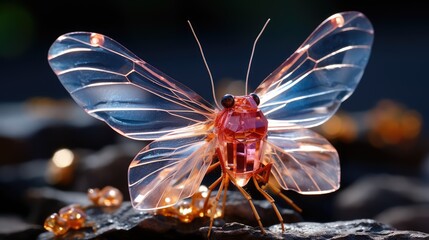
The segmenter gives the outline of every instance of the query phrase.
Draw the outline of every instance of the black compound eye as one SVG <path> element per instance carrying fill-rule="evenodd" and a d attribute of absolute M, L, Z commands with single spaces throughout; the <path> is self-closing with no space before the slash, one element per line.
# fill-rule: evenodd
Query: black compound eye
<path fill-rule="evenodd" d="M 258 106 L 260 104 L 260 100 L 257 94 L 253 93 L 250 94 L 250 95 L 253 99 Z"/>
<path fill-rule="evenodd" d="M 234 106 L 234 101 L 235 103 L 234 96 L 230 94 L 227 94 L 222 97 L 221 103 L 224 108 L 230 108 Z"/>

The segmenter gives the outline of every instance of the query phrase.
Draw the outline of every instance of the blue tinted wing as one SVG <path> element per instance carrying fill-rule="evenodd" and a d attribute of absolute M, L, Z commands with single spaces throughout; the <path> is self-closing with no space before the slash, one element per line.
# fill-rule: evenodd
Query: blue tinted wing
<path fill-rule="evenodd" d="M 306 127 L 311 127 L 319 125 L 331 117 L 339 107 L 340 103 L 348 98 L 353 92 L 361 78 L 369 58 L 373 39 L 373 29 L 369 20 L 362 14 L 358 12 L 344 12 L 333 15 L 324 21 L 292 55 L 262 82 L 255 92 L 260 98 L 260 108 L 269 121 L 270 130 L 279 129 L 287 129 L 298 125 Z"/>
<path fill-rule="evenodd" d="M 118 132 L 130 138 L 141 140 L 152 140 L 164 135 L 191 125 L 199 125 L 213 119 L 213 107 L 192 90 L 169 77 L 140 59 L 121 45 L 109 37 L 100 34 L 85 32 L 75 32 L 60 36 L 53 44 L 49 50 L 48 59 L 51 67 L 73 99 L 92 116 L 104 121 Z"/>

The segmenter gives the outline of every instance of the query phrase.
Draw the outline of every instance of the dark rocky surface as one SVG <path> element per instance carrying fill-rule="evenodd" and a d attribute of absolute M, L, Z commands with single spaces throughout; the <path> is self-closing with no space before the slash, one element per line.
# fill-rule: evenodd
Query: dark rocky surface
<path fill-rule="evenodd" d="M 36 226 L 29 226 L 19 229 L 11 229 L 11 231 L 0 233 L 0 239 L 103 239 L 180 239 L 184 238 L 191 239 L 222 239 L 226 240 L 231 239 L 251 240 L 262 239 L 290 239 L 294 240 L 315 239 L 347 239 L 351 240 L 360 239 L 375 239 L 379 240 L 386 239 L 429 239 L 429 234 L 423 232 L 411 231 L 397 230 L 390 226 L 370 219 L 362 219 L 347 221 L 341 221 L 324 223 L 304 222 L 285 224 L 285 232 L 282 234 L 280 224 L 269 226 L 266 227 L 266 233 L 262 234 L 259 228 L 246 225 L 241 223 L 233 222 L 213 227 L 210 237 L 207 237 L 207 220 L 199 219 L 187 224 L 182 223 L 175 218 L 134 213 L 134 217 L 127 219 L 114 216 L 105 219 L 104 224 L 100 225 L 98 231 L 91 228 L 86 228 L 79 231 L 71 231 L 64 235 L 56 237 L 50 232 L 42 232 L 41 228 Z M 124 213 L 129 210 L 129 205 L 126 204 L 116 211 Z M 2 227 L 9 227 L 17 222 L 6 222 L 2 220 Z M 98 213 L 100 217 L 107 213 Z M 122 216 L 130 216 L 126 214 Z"/>
<path fill-rule="evenodd" d="M 348 240 L 362 239 L 429 239 L 429 234 L 421 232 L 411 231 L 404 231 L 396 230 L 389 226 L 370 219 L 360 219 L 349 221 L 342 221 L 323 223 L 305 222 L 286 224 L 284 233 L 282 233 L 280 225 L 274 225 L 268 228 L 266 234 L 261 234 L 260 230 L 255 228 L 238 223 L 228 223 L 221 227 L 216 227 L 212 229 L 212 233 L 209 239 L 239 239 L 243 240 L 270 239 L 286 239 L 293 240 L 316 239 L 350 239 Z M 207 226 L 200 231 L 207 232 Z"/>
<path fill-rule="evenodd" d="M 167 217 L 146 212 L 138 212 L 133 209 L 130 202 L 126 201 L 118 208 L 95 207 L 90 205 L 84 193 L 73 193 L 44 188 L 31 191 L 32 201 L 37 202 L 45 200 L 49 202 L 51 206 L 60 207 L 72 203 L 79 203 L 87 207 L 86 212 L 88 216 L 87 223 L 91 226 L 78 230 L 71 231 L 57 238 L 51 232 L 42 232 L 41 226 L 19 223 L 24 227 L 2 233 L 1 237 L 8 239 L 34 239 L 35 235 L 39 239 L 176 239 L 180 237 L 191 239 L 206 239 L 209 220 L 205 218 L 197 218 L 190 223 L 184 223 L 174 217 Z M 267 234 L 262 234 L 247 203 L 238 192 L 229 191 L 224 219 L 217 219 L 209 239 L 340 239 L 429 239 L 429 234 L 422 232 L 398 230 L 388 225 L 369 219 L 364 219 L 323 223 L 305 222 L 298 214 L 291 210 L 279 208 L 285 221 L 285 232 L 281 232 L 281 226 L 275 216 L 270 204 L 261 200 L 255 200 L 254 203 L 265 227 Z M 39 212 L 48 212 L 46 206 Z M 5 224 L 16 224 L 16 222 L 10 222 Z M 55 211 L 59 209 L 48 208 Z"/>
<path fill-rule="evenodd" d="M 187 235 L 195 237 L 201 237 L 201 233 L 200 228 L 208 226 L 209 218 L 197 218 L 190 223 L 183 223 L 175 217 L 167 217 L 147 212 L 140 212 L 133 209 L 130 202 L 126 201 L 118 208 L 109 208 L 95 207 L 91 206 L 83 193 L 73 193 L 44 188 L 32 191 L 33 201 L 39 202 L 45 199 L 49 202 L 49 206 L 54 206 L 67 205 L 73 203 L 78 203 L 84 206 L 89 206 L 86 210 L 88 223 L 94 226 L 94 229 L 90 227 L 77 231 L 70 231 L 60 237 L 63 239 L 74 239 L 78 238 L 87 239 L 91 239 L 107 235 L 116 235 L 121 238 L 125 236 L 160 236 L 168 238 L 173 237 L 177 234 L 182 235 Z M 240 221 L 244 219 L 244 222 L 253 226 L 257 226 L 257 222 L 254 219 L 253 214 L 246 200 L 244 200 L 240 193 L 233 191 L 229 191 L 225 211 L 225 221 L 222 219 L 216 219 L 215 224 L 222 225 L 226 221 Z M 257 210 L 261 217 L 263 223 L 267 226 L 278 223 L 270 204 L 265 201 L 255 199 L 254 203 Z M 302 220 L 300 216 L 292 210 L 286 209 L 279 209 L 286 222 L 297 222 Z M 40 235 L 38 239 L 54 239 L 54 235 L 48 231 Z M 42 208 L 41 212 L 46 212 L 46 206 Z M 51 212 L 55 210 L 50 207 Z"/>
<path fill-rule="evenodd" d="M 429 185 L 415 178 L 385 174 L 380 174 L 376 175 L 370 175 L 362 178 L 344 190 L 339 193 L 335 202 L 336 216 L 339 219 L 369 218 L 377 220 L 390 225 L 398 229 L 429 232 Z"/>

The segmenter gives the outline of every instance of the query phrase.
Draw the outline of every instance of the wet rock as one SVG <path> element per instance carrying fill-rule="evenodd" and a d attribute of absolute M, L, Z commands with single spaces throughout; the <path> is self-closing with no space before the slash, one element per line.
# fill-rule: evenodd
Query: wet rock
<path fill-rule="evenodd" d="M 178 218 L 156 215 L 150 212 L 140 212 L 133 209 L 130 202 L 126 201 L 118 208 L 93 207 L 87 204 L 83 194 L 64 192 L 58 190 L 46 189 L 38 190 L 39 196 L 44 196 L 51 205 L 59 206 L 61 202 L 65 205 L 73 203 L 78 203 L 84 206 L 88 206 L 86 210 L 87 217 L 87 221 L 92 226 L 75 231 L 71 231 L 61 236 L 61 239 L 91 239 L 102 236 L 107 238 L 118 237 L 122 239 L 128 237 L 135 236 L 160 237 L 163 239 L 177 239 L 177 235 L 181 235 L 194 238 L 202 238 L 204 234 L 199 230 L 209 225 L 209 219 L 197 217 L 190 223 L 183 223 Z M 214 225 L 219 226 L 223 225 L 226 221 L 238 221 L 248 218 L 247 222 L 254 226 L 258 226 L 247 201 L 242 197 L 240 193 L 233 191 L 229 191 L 225 211 L 225 219 L 216 219 Z M 257 210 L 261 217 L 262 222 L 268 226 L 279 222 L 270 204 L 265 201 L 255 199 L 254 203 Z M 284 219 L 289 222 L 301 220 L 300 215 L 291 210 L 287 209 L 279 209 Z M 38 239 L 54 239 L 54 235 L 48 231 L 40 235 Z M 57 210 L 50 212 L 46 212 L 45 217 L 58 210 L 60 205 Z M 56 200 L 56 205 L 51 201 Z"/>
<path fill-rule="evenodd" d="M 369 219 L 322 223 L 308 222 L 284 223 L 285 230 L 283 233 L 277 219 L 273 217 L 271 205 L 262 200 L 255 200 L 254 203 L 267 232 L 263 234 L 255 221 L 247 220 L 249 225 L 238 222 L 244 219 L 255 219 L 248 203 L 238 192 L 230 191 L 227 199 L 224 219 L 216 219 L 209 239 L 239 239 L 243 240 L 252 239 L 372 239 L 429 239 L 429 234 L 413 231 L 402 231 L 385 224 Z M 77 230 L 71 230 L 62 236 L 56 237 L 51 232 L 45 232 L 39 235 L 37 239 L 141 239 L 145 238 L 152 239 L 176 239 L 180 238 L 195 239 L 207 239 L 209 219 L 196 217 L 191 223 L 183 223 L 178 218 L 156 215 L 150 212 L 141 212 L 133 209 L 130 202 L 126 201 L 118 208 L 98 207 L 87 205 L 86 210 L 88 227 Z M 287 209 L 279 209 L 285 221 L 301 221 L 299 214 Z M 65 198 L 73 199 L 73 196 L 69 195 Z M 60 200 L 65 203 L 64 196 Z"/>
<path fill-rule="evenodd" d="M 148 213 L 138 212 L 134 210 L 129 202 L 125 202 L 118 208 L 90 207 L 88 207 L 85 211 L 87 215 L 87 221 L 88 227 L 77 230 L 70 230 L 65 235 L 61 235 L 61 239 L 92 239 L 96 237 L 104 234 L 107 232 L 115 230 L 117 231 L 124 230 L 128 230 L 138 225 L 142 221 L 147 218 L 152 216 Z M 50 232 L 46 232 L 39 235 L 38 239 L 54 239 L 55 235 Z"/>
<path fill-rule="evenodd" d="M 305 222 L 285 224 L 285 230 L 282 234 L 281 226 L 278 224 L 267 228 L 266 234 L 262 234 L 259 228 L 250 227 L 240 223 L 228 223 L 221 227 L 216 227 L 212 229 L 210 239 L 239 239 L 243 240 L 270 239 L 284 239 L 293 240 L 316 239 L 378 239 L 429 239 L 429 234 L 413 231 L 399 231 L 387 225 L 368 219 L 359 219 L 361 220 L 343 221 L 323 223 Z M 209 228 L 205 227 L 200 230 L 206 234 Z"/>
<path fill-rule="evenodd" d="M 150 238 L 159 237 L 163 239 L 174 239 L 174 236 L 183 235 L 189 237 L 201 237 L 200 228 L 207 225 L 207 219 L 200 218 L 188 224 L 181 222 L 176 218 L 172 217 L 167 217 L 160 215 L 156 215 L 150 212 L 145 212 L 137 211 L 132 207 L 130 202 L 124 202 L 119 208 L 91 207 L 91 206 L 86 209 L 88 227 L 77 230 L 69 230 L 66 234 L 56 237 L 52 232 L 45 232 L 39 235 L 37 239 L 94 239 L 98 238 L 115 239 L 138 238 L 148 237 Z"/>

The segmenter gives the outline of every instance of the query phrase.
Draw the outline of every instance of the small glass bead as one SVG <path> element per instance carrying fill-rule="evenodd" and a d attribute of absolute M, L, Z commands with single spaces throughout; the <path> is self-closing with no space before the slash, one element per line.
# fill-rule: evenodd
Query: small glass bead
<path fill-rule="evenodd" d="M 101 206 L 112 207 L 116 207 L 121 205 L 123 200 L 123 196 L 121 192 L 118 189 L 111 186 L 107 186 L 103 188 L 103 189 L 99 191 L 99 197 L 97 203 L 97 205 Z"/>
<path fill-rule="evenodd" d="M 44 223 L 44 227 L 46 230 L 51 232 L 58 236 L 59 235 L 61 235 L 65 233 L 69 230 L 69 226 L 66 220 L 62 219 L 57 213 L 54 213 L 47 217 Z"/>
<path fill-rule="evenodd" d="M 65 220 L 70 227 L 70 228 L 75 229 L 79 229 L 85 226 L 85 224 L 87 216 L 85 212 L 81 207 L 81 206 L 74 204 L 73 204 L 60 209 L 59 214 L 60 217 Z"/>
<path fill-rule="evenodd" d="M 192 205 L 190 201 L 183 200 L 182 203 L 181 201 L 177 207 L 178 211 L 178 217 L 180 221 L 187 223 L 193 221 L 194 217 L 194 211 Z"/>
<path fill-rule="evenodd" d="M 208 195 L 208 190 L 206 186 L 202 185 L 201 185 L 198 191 L 192 197 L 191 199 L 192 201 L 191 205 L 192 203 L 193 212 L 195 216 L 204 217 L 204 206 L 206 199 Z"/>
<path fill-rule="evenodd" d="M 99 197 L 99 192 L 101 191 L 97 188 L 93 188 L 95 189 L 88 189 L 87 195 L 91 202 L 92 200 L 93 204 L 96 204 L 97 205 Z"/>
<path fill-rule="evenodd" d="M 156 210 L 156 214 L 162 215 L 168 217 L 176 217 L 177 215 L 177 209 L 172 207 L 167 207 L 169 208 L 163 208 Z"/>

